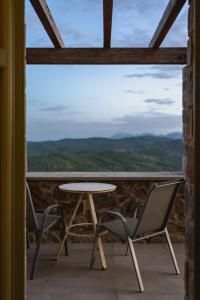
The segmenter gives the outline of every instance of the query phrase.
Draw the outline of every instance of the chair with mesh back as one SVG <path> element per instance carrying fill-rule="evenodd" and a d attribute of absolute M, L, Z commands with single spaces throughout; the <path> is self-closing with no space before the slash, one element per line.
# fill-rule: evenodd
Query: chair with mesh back
<path fill-rule="evenodd" d="M 29 241 L 28 234 L 30 231 L 34 231 L 36 235 L 36 247 L 31 266 L 30 275 L 30 277 L 31 281 L 34 277 L 36 270 L 38 262 L 40 248 L 42 240 L 44 233 L 48 230 L 53 226 L 59 223 L 60 223 L 61 233 L 61 237 L 63 237 L 65 232 L 66 227 L 65 218 L 65 214 L 63 209 L 61 209 L 61 215 L 54 215 L 49 213 L 55 208 L 60 207 L 60 205 L 58 204 L 54 204 L 46 208 L 43 213 L 36 213 L 34 208 L 32 199 L 29 187 L 27 183 L 26 182 L 27 202 L 27 246 L 29 249 Z M 65 254 L 68 255 L 68 247 L 67 242 L 66 240 L 65 247 Z"/>
<path fill-rule="evenodd" d="M 95 255 L 97 248 L 98 237 L 102 230 L 105 230 L 117 237 L 122 241 L 128 243 L 137 277 L 138 284 L 141 292 L 144 291 L 144 288 L 134 248 L 134 242 L 152 237 L 153 236 L 164 234 L 166 238 L 177 275 L 180 274 L 179 268 L 176 259 L 168 231 L 167 225 L 178 189 L 182 181 L 181 180 L 174 182 L 166 182 L 162 184 L 153 184 L 150 189 L 147 195 L 146 200 L 142 206 L 142 208 L 140 203 L 140 214 L 137 210 L 137 204 L 134 217 L 125 217 L 121 214 L 117 212 L 107 211 L 100 216 L 97 226 L 91 260 L 91 267 L 92 269 L 95 259 Z M 113 220 L 105 222 L 103 220 L 105 216 L 110 216 L 114 218 Z"/>

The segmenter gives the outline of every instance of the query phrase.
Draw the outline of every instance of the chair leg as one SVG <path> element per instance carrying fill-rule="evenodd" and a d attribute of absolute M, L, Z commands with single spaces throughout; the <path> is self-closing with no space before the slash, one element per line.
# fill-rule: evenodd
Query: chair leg
<path fill-rule="evenodd" d="M 26 243 L 27 249 L 30 249 L 30 241 L 28 231 L 26 231 Z"/>
<path fill-rule="evenodd" d="M 141 276 L 137 260 L 134 247 L 133 244 L 133 243 L 132 239 L 128 237 L 128 244 L 130 249 L 131 255 L 133 262 L 136 273 L 139 286 L 140 290 L 140 292 L 143 292 L 144 290 L 143 282 Z"/>
<path fill-rule="evenodd" d="M 64 244 L 65 254 L 67 256 L 69 256 L 69 247 L 68 240 L 66 239 Z"/>
<path fill-rule="evenodd" d="M 64 211 L 62 212 L 61 227 L 61 241 L 64 239 L 66 231 L 66 223 Z M 66 257 L 67 256 L 69 255 L 69 250 L 67 237 L 64 242 L 64 248 Z"/>
<path fill-rule="evenodd" d="M 168 245 L 170 252 L 173 262 L 176 272 L 177 276 L 178 275 L 180 274 L 180 272 L 176 258 L 173 247 L 171 241 L 168 231 L 167 227 L 165 230 L 165 234 L 168 244 Z"/>
<path fill-rule="evenodd" d="M 100 232 L 100 229 L 97 229 L 95 235 L 93 246 L 92 254 L 91 258 L 90 267 L 92 270 L 95 260 L 95 258 L 98 244 L 98 240 Z"/>
<path fill-rule="evenodd" d="M 42 229 L 40 232 L 39 230 L 37 241 L 35 252 L 32 263 L 31 268 L 30 276 L 30 280 L 33 280 L 34 278 L 34 277 L 36 270 L 38 262 L 40 248 L 44 232 Z"/>

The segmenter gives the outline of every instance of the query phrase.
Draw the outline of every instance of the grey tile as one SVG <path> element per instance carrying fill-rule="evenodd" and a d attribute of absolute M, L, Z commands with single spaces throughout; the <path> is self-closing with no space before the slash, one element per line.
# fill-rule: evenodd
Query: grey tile
<path fill-rule="evenodd" d="M 28 293 L 27 300 L 41 300 L 41 293 Z"/>
<path fill-rule="evenodd" d="M 74 265 L 72 266 L 69 264 L 60 263 L 56 265 L 53 265 L 51 271 L 48 276 L 48 278 L 53 278 L 58 277 L 56 278 L 65 277 L 63 278 L 72 277 L 83 277 L 90 278 L 90 277 L 98 279 L 99 278 L 111 278 L 113 275 L 113 269 L 109 264 L 109 268 L 107 270 L 103 270 L 100 268 L 95 268 L 92 270 L 87 266 L 80 266 Z"/>
<path fill-rule="evenodd" d="M 153 277 L 143 278 L 144 287 L 146 292 L 153 294 L 164 294 L 171 295 L 176 294 L 183 295 L 184 293 L 184 283 L 182 279 L 173 276 L 169 277 L 165 276 L 166 277 L 159 276 L 161 277 Z M 139 290 L 138 284 L 136 278 L 136 276 L 132 278 L 118 278 L 120 277 L 115 278 L 116 288 L 118 291 L 118 293 L 122 293 L 122 291 L 130 291 L 134 292 Z"/>
<path fill-rule="evenodd" d="M 116 300 L 118 299 L 117 295 L 113 294 L 96 294 L 98 293 L 92 294 L 89 293 L 85 294 L 81 294 L 61 293 L 58 293 L 54 294 L 46 294 L 41 297 L 41 300 L 72 300 L 70 299 L 77 300 Z"/>
<path fill-rule="evenodd" d="M 28 296 L 30 294 L 38 294 L 43 292 L 45 285 L 47 281 L 47 279 L 36 279 L 34 280 L 27 280 L 26 285 L 27 292 Z"/>
<path fill-rule="evenodd" d="M 174 295 L 156 294 L 148 294 L 144 292 L 143 293 L 139 293 L 119 294 L 118 296 L 118 300 L 184 300 L 184 296 L 182 295 Z"/>
<path fill-rule="evenodd" d="M 125 257 L 126 245 L 121 243 L 114 244 L 105 244 L 105 250 L 108 267 L 108 271 L 102 271 L 98 253 L 97 254 L 94 270 L 90 270 L 89 266 L 92 244 L 74 244 L 70 245 L 70 253 L 69 257 L 62 255 L 58 261 L 51 261 L 55 256 L 58 246 L 55 244 L 42 244 L 39 266 L 34 281 L 27 281 L 27 286 L 28 300 L 57 299 L 65 299 L 82 300 L 99 299 L 103 300 L 122 299 L 127 300 L 131 299 L 146 300 L 183 300 L 184 288 L 183 276 L 184 260 L 184 248 L 182 244 L 175 244 L 174 247 L 182 274 L 179 276 L 173 274 L 174 270 L 170 255 L 166 244 L 142 244 L 137 243 L 135 246 L 136 252 L 144 283 L 145 289 L 145 293 L 139 293 L 138 284 L 130 255 Z M 34 250 L 33 247 L 28 254 L 28 261 L 29 267 Z"/>
<path fill-rule="evenodd" d="M 101 293 L 99 294 L 106 293 L 113 293 L 115 289 L 114 281 L 113 278 L 107 279 L 109 278 L 102 278 L 99 280 L 95 279 L 97 278 L 87 277 L 70 277 L 66 278 L 49 278 L 45 286 L 44 294 L 45 293 L 53 293 L 51 294 L 58 293 L 78 293 L 76 294 L 83 293 Z"/>

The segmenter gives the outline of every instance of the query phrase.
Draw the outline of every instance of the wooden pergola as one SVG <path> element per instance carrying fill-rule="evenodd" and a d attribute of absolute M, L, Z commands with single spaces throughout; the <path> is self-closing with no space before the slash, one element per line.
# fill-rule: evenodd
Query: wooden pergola
<path fill-rule="evenodd" d="M 183 47 L 178 47 L 160 48 L 160 46 L 187 0 L 170 0 L 157 27 L 148 47 L 144 48 L 111 48 L 112 25 L 113 5 L 113 0 L 103 0 L 103 48 L 66 48 L 50 10 L 45 0 L 30 0 L 31 3 L 43 26 L 55 48 L 27 48 L 27 52 L 26 56 L 27 60 L 27 64 L 96 64 L 94 65 L 103 64 L 173 64 L 182 65 L 187 63 L 187 48 Z"/>

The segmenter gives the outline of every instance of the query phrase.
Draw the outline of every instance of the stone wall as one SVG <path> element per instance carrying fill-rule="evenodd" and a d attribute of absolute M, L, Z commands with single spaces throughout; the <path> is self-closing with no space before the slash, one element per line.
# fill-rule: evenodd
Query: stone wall
<path fill-rule="evenodd" d="M 126 216 L 132 216 L 134 209 L 134 203 L 143 203 L 148 190 L 153 180 L 122 180 L 116 179 L 114 180 L 100 180 L 100 182 L 105 182 L 113 184 L 117 186 L 117 188 L 115 192 L 104 194 L 98 194 L 94 195 L 94 199 L 96 210 L 98 215 L 107 210 L 112 210 L 119 211 Z M 66 208 L 67 213 L 66 217 L 68 222 L 77 202 L 79 195 L 75 194 L 69 194 L 59 190 L 58 186 L 61 184 L 66 183 L 66 180 L 56 179 L 49 181 L 46 179 L 40 181 L 28 179 L 29 184 L 34 204 L 36 211 L 42 212 L 44 208 L 53 203 L 63 204 Z M 185 226 L 184 209 L 184 188 L 182 185 L 176 199 L 173 211 L 169 224 L 169 230 L 173 241 L 180 242 L 184 240 L 184 230 Z M 90 214 L 86 207 L 82 205 L 79 210 L 75 222 L 83 222 L 90 221 Z M 47 241 L 52 241 L 59 242 L 59 235 L 56 228 L 50 233 L 46 234 L 45 239 Z M 80 238 L 70 237 L 71 241 L 82 242 L 88 241 L 88 238 Z M 83 233 L 87 233 L 87 228 L 80 228 L 75 232 Z M 107 235 L 103 237 L 107 241 L 113 241 L 113 237 Z M 152 239 L 154 241 L 161 241 L 159 237 Z M 155 182 L 160 182 L 158 178 Z M 76 183 L 76 180 L 72 181 Z M 94 181 L 98 183 L 98 180 Z M 54 213 L 58 213 L 55 210 Z"/>
<path fill-rule="evenodd" d="M 185 273 L 185 300 L 194 299 L 194 171 L 195 167 L 194 162 L 194 148 L 195 144 L 194 137 L 194 96 L 193 92 L 194 88 L 193 52 L 193 46 L 194 38 L 193 40 L 194 28 L 194 1 L 189 0 L 188 25 L 188 33 L 189 37 L 188 42 L 188 46 L 187 65 L 183 72 L 183 128 L 184 136 L 185 152 L 185 156 L 186 192 L 185 212 L 186 218 L 186 250 Z"/>

